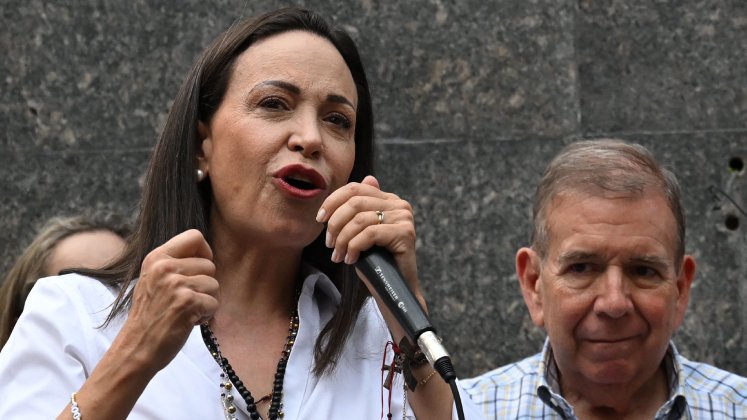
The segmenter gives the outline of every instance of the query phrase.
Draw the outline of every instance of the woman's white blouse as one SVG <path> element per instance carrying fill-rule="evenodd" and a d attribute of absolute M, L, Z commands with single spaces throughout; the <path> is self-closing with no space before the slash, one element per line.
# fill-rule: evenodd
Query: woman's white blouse
<path fill-rule="evenodd" d="M 23 312 L 9 340 L 0 353 L 0 419 L 51 419 L 56 417 L 69 402 L 71 393 L 78 390 L 107 350 L 122 326 L 124 318 L 117 319 L 106 328 L 101 328 L 117 292 L 94 279 L 75 274 L 40 279 L 30 293 Z M 387 343 L 392 338 L 375 303 L 370 298 L 365 304 L 333 372 L 320 378 L 312 374 L 314 344 L 323 326 L 332 316 L 341 297 L 329 279 L 317 270 L 306 276 L 298 304 L 300 323 L 297 339 L 292 350 L 285 375 L 283 393 L 283 408 L 286 419 L 386 419 L 390 395 L 382 386 L 382 364 Z M 129 415 L 129 419 L 225 419 L 219 384 L 221 370 L 204 345 L 199 327 L 195 327 L 178 355 L 151 380 Z M 403 418 L 404 391 L 401 375 L 396 375 L 391 398 L 391 411 L 395 420 Z M 243 401 L 233 388 L 239 419 L 249 419 Z M 466 394 L 461 393 L 467 414 L 473 411 Z M 392 353 L 391 346 L 386 353 L 387 363 L 391 363 Z M 82 419 L 86 418 L 85 407 L 81 407 Z M 407 406 L 407 418 L 413 415 Z"/>
<path fill-rule="evenodd" d="M 0 354 L 0 419 L 51 419 L 56 417 L 69 401 L 71 393 L 79 389 L 113 341 L 122 324 L 122 319 L 104 329 L 100 328 L 117 293 L 97 280 L 73 274 L 42 279 L 33 288 L 17 326 Z M 317 378 L 312 373 L 314 343 L 322 327 L 331 317 L 340 298 L 330 279 L 316 271 L 307 276 L 298 302 L 300 322 L 298 336 L 291 353 L 284 381 L 283 404 L 286 419 L 354 418 L 359 419 L 380 419 L 382 407 L 381 369 L 385 346 L 391 335 L 372 300 L 367 301 L 333 374 Z M 224 419 L 219 385 L 220 370 L 203 343 L 199 327 L 195 327 L 179 354 L 153 378 L 137 402 L 129 417 L 134 419 Z M 392 397 L 392 412 L 395 418 L 402 418 L 403 393 L 400 381 Z M 238 403 L 239 418 L 248 418 L 244 404 Z M 243 401 L 236 392 L 234 396 L 237 402 Z M 82 417 L 87 417 L 82 406 Z"/>

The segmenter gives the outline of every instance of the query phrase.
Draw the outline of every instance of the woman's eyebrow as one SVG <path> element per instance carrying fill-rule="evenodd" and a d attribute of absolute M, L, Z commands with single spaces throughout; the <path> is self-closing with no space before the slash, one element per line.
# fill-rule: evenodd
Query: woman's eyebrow
<path fill-rule="evenodd" d="M 260 83 L 255 86 L 252 91 L 260 87 L 267 86 L 274 86 L 288 91 L 295 94 L 300 94 L 301 91 L 299 87 L 291 83 L 279 80 L 268 80 Z"/>
<path fill-rule="evenodd" d="M 252 91 L 258 88 L 265 86 L 274 86 L 288 91 L 295 94 L 301 94 L 301 89 L 297 86 L 288 82 L 280 80 L 268 80 L 260 83 L 255 86 Z M 344 104 L 349 105 L 351 108 L 356 109 L 355 105 L 348 99 L 344 96 L 335 94 L 329 94 L 326 99 L 330 102 Z"/>
<path fill-rule="evenodd" d="M 346 97 L 339 95 L 331 94 L 327 96 L 327 101 L 336 103 L 345 104 L 349 105 L 351 108 L 356 109 L 356 108 L 351 101 L 349 101 Z"/>

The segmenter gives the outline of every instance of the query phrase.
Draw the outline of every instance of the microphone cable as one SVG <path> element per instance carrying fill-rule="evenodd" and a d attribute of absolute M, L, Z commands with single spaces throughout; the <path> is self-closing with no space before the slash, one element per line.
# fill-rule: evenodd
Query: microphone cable
<path fill-rule="evenodd" d="M 441 375 L 444 380 L 450 387 L 457 413 L 458 420 L 465 420 L 460 393 L 456 381 L 457 377 L 453 366 L 449 356 L 440 359 L 433 364 L 434 369 Z"/>

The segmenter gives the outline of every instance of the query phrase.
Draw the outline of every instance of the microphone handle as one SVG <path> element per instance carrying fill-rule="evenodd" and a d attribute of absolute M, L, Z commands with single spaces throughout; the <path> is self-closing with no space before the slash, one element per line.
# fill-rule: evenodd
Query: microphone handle
<path fill-rule="evenodd" d="M 404 330 L 413 345 L 417 345 L 423 352 L 428 361 L 447 383 L 455 380 L 456 376 L 449 354 L 443 346 L 423 308 L 414 296 L 396 265 L 392 256 L 388 250 L 375 246 L 361 254 L 356 266 L 367 278 L 384 303 L 393 314 Z"/>
<path fill-rule="evenodd" d="M 399 271 L 390 252 L 378 246 L 375 246 L 366 251 L 362 252 L 356 266 L 367 278 L 382 300 L 398 321 L 413 344 L 417 344 L 419 336 L 427 331 L 435 331 L 429 319 L 412 292 L 408 287 L 402 275 Z"/>

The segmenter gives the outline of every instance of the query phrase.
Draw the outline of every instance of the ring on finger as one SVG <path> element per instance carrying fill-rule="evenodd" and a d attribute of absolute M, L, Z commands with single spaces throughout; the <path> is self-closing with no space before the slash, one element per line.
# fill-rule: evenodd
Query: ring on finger
<path fill-rule="evenodd" d="M 377 224 L 383 224 L 384 222 L 384 212 L 382 211 L 377 210 L 375 212 L 377 216 L 378 222 Z"/>

